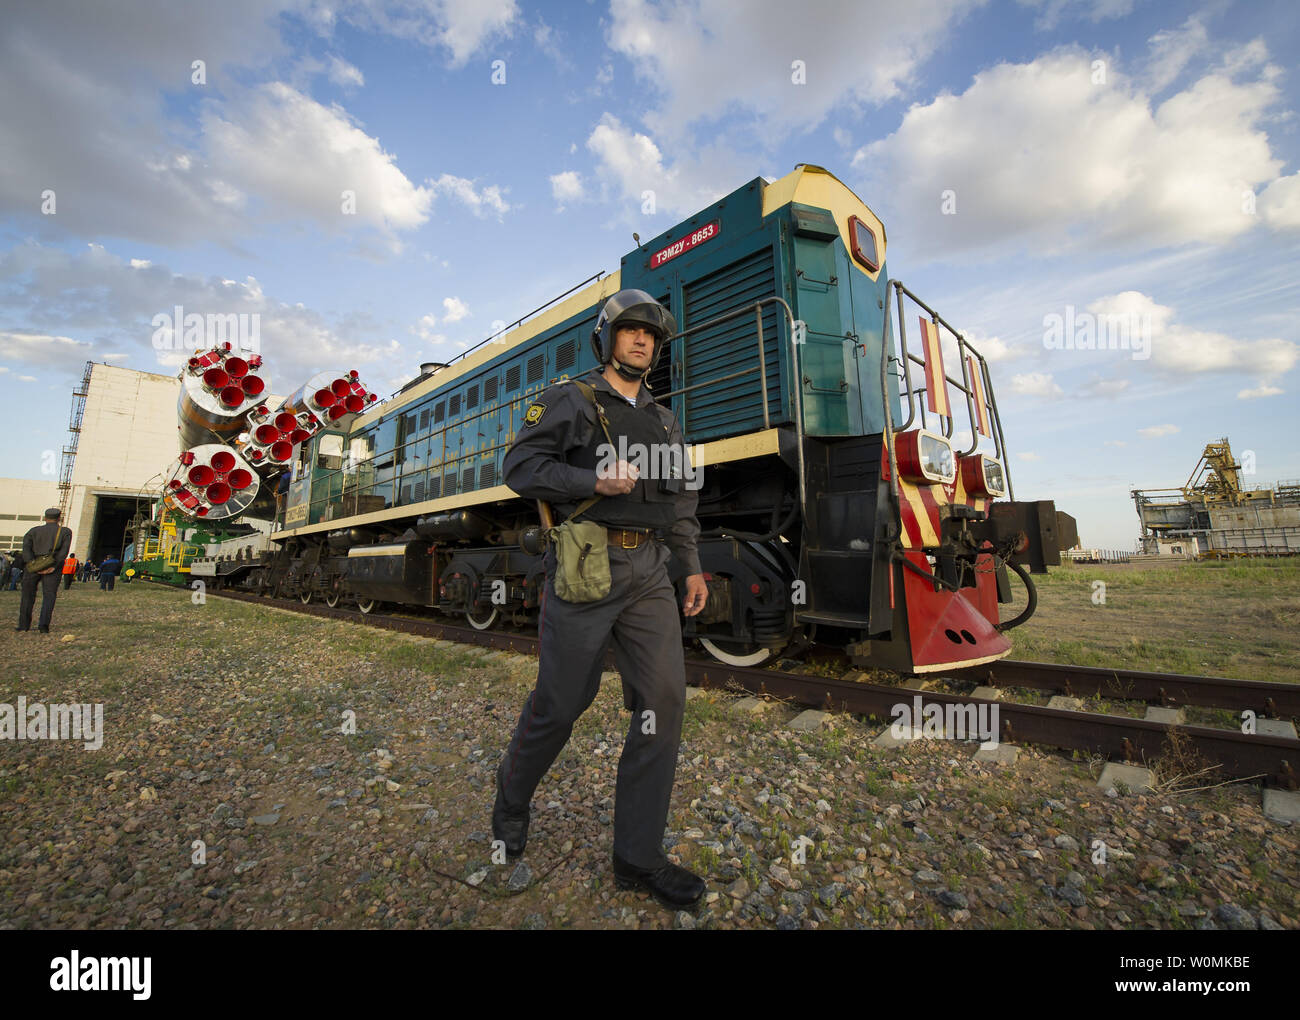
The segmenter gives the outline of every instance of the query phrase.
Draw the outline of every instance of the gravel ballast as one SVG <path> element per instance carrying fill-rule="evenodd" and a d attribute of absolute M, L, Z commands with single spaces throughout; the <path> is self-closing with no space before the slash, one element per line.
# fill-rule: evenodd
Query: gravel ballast
<path fill-rule="evenodd" d="M 795 706 L 737 711 L 738 695 L 708 690 L 689 699 L 665 846 L 672 859 L 708 876 L 710 890 L 696 911 L 674 913 L 614 885 L 610 863 L 616 765 L 629 718 L 613 673 L 536 794 L 527 850 L 521 862 L 494 862 L 489 831 L 494 771 L 535 675 L 535 660 L 211 598 L 136 582 L 109 593 L 78 583 L 58 597 L 52 635 L 2 633 L 7 673 L 0 704 L 102 703 L 103 746 L 92 751 L 71 740 L 0 740 L 0 927 L 17 928 L 611 927 L 616 928 L 1296 928 L 1300 917 L 1300 858 L 1295 830 L 1263 817 L 1258 787 L 1238 783 L 1200 791 L 1106 795 L 1095 787 L 1098 764 L 1026 747 L 1011 766 L 976 764 L 974 742 L 917 741 L 893 750 L 871 746 L 883 723 L 834 714 L 817 730 L 792 732 Z M 5 592 L 3 604 L 16 616 L 18 592 Z"/>

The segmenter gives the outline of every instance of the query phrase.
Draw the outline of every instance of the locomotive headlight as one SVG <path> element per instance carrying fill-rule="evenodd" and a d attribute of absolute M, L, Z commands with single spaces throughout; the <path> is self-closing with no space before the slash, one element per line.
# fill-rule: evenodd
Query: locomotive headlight
<path fill-rule="evenodd" d="M 968 494 L 995 497 L 1003 496 L 1006 492 L 1005 473 L 1002 465 L 998 460 L 981 454 L 963 458 L 961 464 L 963 486 Z"/>
<path fill-rule="evenodd" d="M 925 484 L 942 483 L 947 485 L 956 479 L 956 459 L 950 444 L 944 437 L 923 430 L 916 430 L 896 436 L 896 452 L 900 474 L 908 481 Z"/>

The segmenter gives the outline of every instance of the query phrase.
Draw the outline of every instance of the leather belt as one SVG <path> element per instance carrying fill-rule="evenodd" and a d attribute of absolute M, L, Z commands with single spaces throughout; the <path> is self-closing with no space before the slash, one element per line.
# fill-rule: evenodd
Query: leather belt
<path fill-rule="evenodd" d="M 607 528 L 608 541 L 611 546 L 628 550 L 635 549 L 653 540 L 656 536 L 653 532 L 613 528 Z"/>

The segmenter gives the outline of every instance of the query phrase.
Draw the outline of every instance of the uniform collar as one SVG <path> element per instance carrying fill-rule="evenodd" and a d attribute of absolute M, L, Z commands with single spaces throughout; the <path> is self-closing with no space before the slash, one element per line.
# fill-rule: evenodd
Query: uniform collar
<path fill-rule="evenodd" d="M 613 388 L 603 375 L 603 366 L 588 373 L 588 380 L 593 388 L 616 396 L 620 399 L 626 400 L 623 394 Z M 638 392 L 635 406 L 639 408 L 656 401 L 643 381 Z"/>

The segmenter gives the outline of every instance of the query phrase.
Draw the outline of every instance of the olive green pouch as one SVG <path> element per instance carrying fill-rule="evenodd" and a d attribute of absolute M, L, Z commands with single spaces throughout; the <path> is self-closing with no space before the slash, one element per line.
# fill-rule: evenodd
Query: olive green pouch
<path fill-rule="evenodd" d="M 556 595 L 565 602 L 578 603 L 592 602 L 605 598 L 611 590 L 611 578 L 605 525 L 593 522 L 576 522 L 571 518 L 551 529 L 549 537 L 554 546 L 557 564 L 554 582 Z"/>
<path fill-rule="evenodd" d="M 554 547 L 557 565 L 554 583 L 556 594 L 562 600 L 573 603 L 593 602 L 607 597 L 611 589 L 611 578 L 607 543 L 608 533 L 605 526 L 595 522 L 575 520 L 603 497 L 596 495 L 584 501 L 564 522 L 548 530 L 547 537 Z M 576 384 L 596 410 L 603 431 L 611 444 L 606 417 L 591 386 L 576 380 Z"/>

